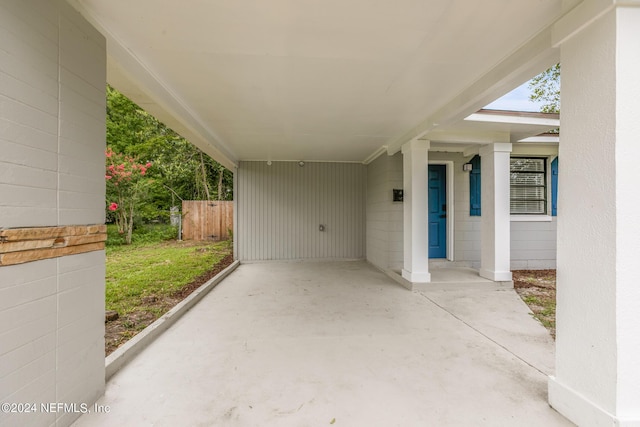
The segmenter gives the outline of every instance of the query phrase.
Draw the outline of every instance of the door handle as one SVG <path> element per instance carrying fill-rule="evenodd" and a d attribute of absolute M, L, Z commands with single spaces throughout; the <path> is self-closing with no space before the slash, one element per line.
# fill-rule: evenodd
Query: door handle
<path fill-rule="evenodd" d="M 441 218 L 446 218 L 446 214 L 444 214 L 442 215 L 438 216 Z"/>

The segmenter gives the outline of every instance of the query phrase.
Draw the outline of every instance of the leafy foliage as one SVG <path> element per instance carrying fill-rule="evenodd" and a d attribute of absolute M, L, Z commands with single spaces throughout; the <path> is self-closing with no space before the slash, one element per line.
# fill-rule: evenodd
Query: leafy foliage
<path fill-rule="evenodd" d="M 529 84 L 529 87 L 532 91 L 529 100 L 537 102 L 542 102 L 543 104 L 541 111 L 547 113 L 560 113 L 560 98 L 561 76 L 561 65 L 558 63 L 532 79 Z"/>
<path fill-rule="evenodd" d="M 132 237 L 132 247 L 140 245 L 165 242 L 171 240 L 175 240 L 177 236 L 177 227 L 167 224 L 143 224 L 136 227 Z M 108 254 L 115 250 L 116 251 L 126 246 L 125 238 L 118 230 L 116 224 L 109 224 L 107 227 L 107 236 L 106 245 Z"/>
<path fill-rule="evenodd" d="M 119 232 L 126 235 L 125 240 L 127 244 L 131 244 L 134 214 L 146 200 L 149 195 L 147 190 L 154 182 L 145 174 L 152 165 L 151 161 L 144 164 L 138 163 L 136 158 L 113 152 L 110 147 L 106 149 L 106 169 L 105 174 L 107 193 L 107 201 L 110 202 L 108 209 L 114 213 Z"/>
<path fill-rule="evenodd" d="M 201 200 L 205 199 L 224 200 L 232 200 L 233 177 L 232 173 L 145 111 L 111 86 L 107 86 L 107 147 L 113 152 L 135 160 L 139 164 L 153 163 L 153 167 L 146 170 L 145 202 L 138 205 L 134 213 L 134 226 L 156 220 L 164 221 L 168 220 L 170 207 L 179 204 L 181 200 Z M 107 210 L 107 220 L 115 221 L 114 211 Z"/>

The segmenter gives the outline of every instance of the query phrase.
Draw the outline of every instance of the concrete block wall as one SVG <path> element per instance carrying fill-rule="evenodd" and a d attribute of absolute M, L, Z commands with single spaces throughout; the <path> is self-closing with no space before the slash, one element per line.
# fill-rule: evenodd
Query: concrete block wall
<path fill-rule="evenodd" d="M 553 217 L 551 221 L 511 221 L 511 269 L 556 269 L 556 244 L 557 226 L 556 217 Z"/>
<path fill-rule="evenodd" d="M 104 223 L 104 174 L 106 47 L 104 38 L 63 0 L 8 0 L 0 4 L 0 228 L 95 224 Z M 89 253 L 10 266 L 0 266 L 0 402 L 64 403 L 73 404 L 92 403 L 104 391 L 104 251 Z M 39 412 L 30 414 L 0 413 L 0 426 L 34 426 L 69 425 L 80 414 L 72 412 Z"/>
<path fill-rule="evenodd" d="M 367 166 L 367 186 L 366 209 L 367 260 L 379 268 L 400 271 L 403 265 L 403 204 L 399 202 L 393 202 L 392 193 L 393 188 L 403 189 L 402 166 L 402 154 L 398 153 L 393 156 L 382 154 Z"/>

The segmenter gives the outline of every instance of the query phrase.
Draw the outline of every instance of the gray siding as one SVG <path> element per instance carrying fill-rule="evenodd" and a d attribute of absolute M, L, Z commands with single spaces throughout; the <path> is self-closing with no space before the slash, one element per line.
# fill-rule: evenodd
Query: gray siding
<path fill-rule="evenodd" d="M 398 153 L 392 157 L 382 155 L 367 166 L 367 260 L 380 268 L 401 271 L 403 264 L 403 226 L 402 203 L 392 203 L 392 188 L 402 188 L 402 155 Z M 449 153 L 429 152 L 429 161 L 445 160 L 454 162 L 454 201 L 448 203 L 454 210 L 454 261 L 463 262 L 476 268 L 480 267 L 481 233 L 481 216 L 470 216 L 469 203 L 469 174 L 462 170 L 462 165 L 471 159 L 458 153 Z M 556 218 L 551 221 L 543 222 L 528 221 L 511 223 L 511 268 L 516 269 L 530 269 L 555 268 L 556 248 Z"/>
<path fill-rule="evenodd" d="M 307 162 L 302 168 L 295 162 L 274 162 L 269 166 L 266 161 L 240 162 L 237 174 L 237 234 L 238 256 L 240 260 L 347 259 L 360 259 L 365 257 L 365 205 L 366 175 L 365 166 L 360 164 Z M 326 231 L 319 231 L 319 224 L 325 225 Z"/>
<path fill-rule="evenodd" d="M 466 261 L 475 268 L 480 268 L 481 232 L 481 216 L 470 216 L 469 201 L 469 174 L 462 170 L 462 165 L 471 159 L 456 153 L 429 153 L 429 160 L 449 160 L 454 162 L 454 201 L 455 217 L 454 240 L 454 261 Z M 555 268 L 556 250 L 556 222 L 555 218 L 551 221 L 511 221 L 511 269 L 532 269 Z"/>
<path fill-rule="evenodd" d="M 239 260 L 249 260 L 362 258 L 366 255 L 367 260 L 380 268 L 401 271 L 403 264 L 403 204 L 392 202 L 392 188 L 402 188 L 402 153 L 392 156 L 382 155 L 368 165 L 333 163 L 308 163 L 302 168 L 294 162 L 275 162 L 269 167 L 266 162 L 241 162 L 238 172 L 237 220 L 237 247 Z M 454 161 L 454 201 L 448 203 L 455 211 L 454 246 L 454 261 L 462 261 L 478 269 L 480 262 L 480 218 L 469 214 L 469 174 L 462 171 L 462 165 L 470 159 L 458 153 L 429 152 L 429 159 Z M 555 268 L 556 224 L 555 220 L 548 222 L 511 222 L 511 264 L 514 269 Z M 318 224 L 325 224 L 328 231 L 318 232 Z"/>
<path fill-rule="evenodd" d="M 104 223 L 104 171 L 105 123 L 106 47 L 104 38 L 64 1 L 35 1 L 4 1 L 0 6 L 0 27 L 4 29 L 0 44 L 0 228 L 9 228 Z M 103 250 L 0 268 L 0 402 L 93 402 L 104 390 L 104 296 L 105 262 Z M 29 414 L 0 413 L 0 425 L 69 425 L 79 414 L 58 412 Z"/>

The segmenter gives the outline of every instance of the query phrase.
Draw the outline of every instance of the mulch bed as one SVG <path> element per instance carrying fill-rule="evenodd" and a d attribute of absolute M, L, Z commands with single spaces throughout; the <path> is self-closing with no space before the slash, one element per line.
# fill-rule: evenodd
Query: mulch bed
<path fill-rule="evenodd" d="M 514 287 L 516 291 L 529 307 L 539 321 L 550 331 L 551 335 L 555 338 L 555 313 L 556 291 L 556 270 L 515 270 L 513 274 Z"/>
<path fill-rule="evenodd" d="M 197 289 L 223 270 L 233 263 L 233 255 L 229 254 L 224 258 L 211 270 L 201 275 L 178 291 L 170 295 L 162 296 L 149 296 L 144 299 L 145 306 L 140 310 L 134 311 L 125 316 L 122 316 L 115 320 L 106 322 L 105 327 L 105 355 L 107 356 L 134 336 L 167 312 Z"/>

